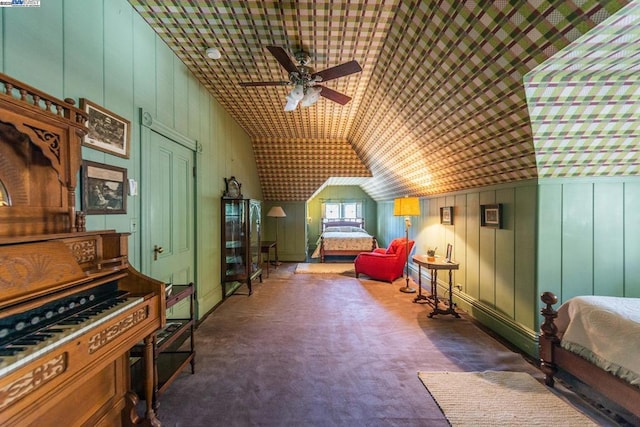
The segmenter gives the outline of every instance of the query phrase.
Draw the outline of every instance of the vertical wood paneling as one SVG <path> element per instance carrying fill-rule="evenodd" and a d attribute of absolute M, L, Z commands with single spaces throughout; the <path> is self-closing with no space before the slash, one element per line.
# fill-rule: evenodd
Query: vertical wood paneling
<path fill-rule="evenodd" d="M 64 98 L 64 71 L 63 2 L 42 1 L 39 8 L 4 8 L 4 69 L 6 74 L 58 98 Z M 76 65 L 83 67 L 85 63 L 81 62 Z M 76 4 L 82 0 L 76 0 Z"/>
<path fill-rule="evenodd" d="M 467 215 L 466 200 L 467 198 L 465 194 L 455 195 L 454 206 L 454 223 L 453 227 L 454 231 L 453 246 L 453 257 L 459 264 L 459 270 L 455 272 L 455 285 L 461 285 L 463 292 L 468 292 L 467 285 L 467 273 L 468 269 L 466 240 L 467 232 L 467 223 L 466 219 Z"/>
<path fill-rule="evenodd" d="M 593 292 L 597 295 L 606 295 L 623 296 L 624 292 L 624 207 L 623 203 L 624 197 L 624 185 L 620 183 L 594 183 L 594 202 L 593 206 L 594 212 L 593 216 L 594 224 L 594 240 L 593 245 L 594 251 Z"/>
<path fill-rule="evenodd" d="M 429 217 L 427 224 L 432 231 L 430 234 L 432 235 L 430 241 L 427 242 L 427 245 L 424 249 L 425 253 L 427 249 L 436 249 L 437 255 L 441 255 L 444 246 L 445 232 L 444 228 L 440 226 L 439 217 L 440 208 L 444 205 L 444 198 L 440 197 L 431 200 L 428 213 Z"/>
<path fill-rule="evenodd" d="M 109 109 L 113 107 L 105 105 L 105 88 L 103 84 L 96 84 L 96 82 L 103 82 L 105 77 L 105 48 L 103 7 L 102 2 L 89 2 L 89 4 L 79 5 L 83 0 L 71 0 L 64 3 L 64 82 L 66 95 L 74 98 L 84 97 Z M 114 110 L 118 114 L 127 117 L 128 111 Z M 96 16 L 98 19 L 86 20 L 87 13 L 91 16 Z M 131 89 L 125 86 L 125 91 Z"/>
<path fill-rule="evenodd" d="M 134 124 L 137 112 L 131 101 L 133 97 L 133 57 L 133 37 L 132 16 L 133 12 L 125 0 L 109 0 L 112 7 L 105 8 L 104 23 L 104 105 L 110 110 L 130 120 Z M 131 64 L 123 68 L 122 63 Z M 77 25 L 73 20 L 71 25 Z"/>
<path fill-rule="evenodd" d="M 155 65 L 156 61 L 155 44 L 156 36 L 152 29 L 148 26 L 141 16 L 136 13 L 133 16 L 133 65 L 134 87 L 134 107 L 143 109 L 150 112 L 152 115 L 157 116 L 156 89 L 156 78 Z"/>
<path fill-rule="evenodd" d="M 537 273 L 539 293 L 552 290 L 559 298 L 562 294 L 562 212 L 563 202 L 562 198 L 563 188 L 561 184 L 547 184 L 539 186 L 538 228 Z"/>
<path fill-rule="evenodd" d="M 197 80 L 193 75 L 188 75 L 188 95 L 187 134 L 189 137 L 199 142 L 202 142 L 200 121 L 201 117 L 199 113 L 199 109 L 201 97 L 199 92 L 203 90 Z"/>
<path fill-rule="evenodd" d="M 537 316 L 536 303 L 531 303 L 537 301 L 536 285 L 536 212 L 537 190 L 535 185 L 517 188 L 515 195 L 514 234 L 515 261 L 514 266 L 514 317 L 517 322 L 534 330 L 536 329 L 535 320 Z"/>
<path fill-rule="evenodd" d="M 640 195 L 640 182 L 626 182 L 624 188 L 624 222 L 625 226 L 624 233 L 625 239 L 624 246 L 625 250 L 624 257 L 624 276 L 625 280 L 624 295 L 628 297 L 640 298 Z"/>
<path fill-rule="evenodd" d="M 176 57 L 174 60 L 174 111 L 175 129 L 185 135 L 189 135 L 189 72 L 184 64 Z"/>
<path fill-rule="evenodd" d="M 442 225 L 441 227 L 443 231 L 443 239 L 441 248 L 439 253 L 443 256 L 446 256 L 446 252 L 447 244 L 454 245 L 455 233 L 455 218 L 454 221 L 454 225 Z M 451 206 L 455 206 L 455 196 L 451 195 L 443 198 L 443 202 L 442 207 Z M 438 218 L 438 224 L 440 220 L 440 212 L 438 212 Z"/>
<path fill-rule="evenodd" d="M 104 8 L 103 26 L 97 27 L 101 32 L 100 37 L 104 39 L 103 49 L 98 51 L 105 61 L 95 61 L 105 67 L 102 71 L 104 92 L 101 96 L 104 107 L 130 121 L 130 160 L 109 156 L 106 160 L 111 164 L 127 168 L 129 177 L 136 179 L 140 173 L 139 126 L 136 126 L 137 112 L 131 101 L 133 97 L 133 45 L 132 10 L 125 0 L 116 0 L 110 3 L 110 7 Z M 128 230 L 130 226 L 130 217 L 137 217 L 139 210 L 139 197 L 127 197 L 127 209 L 132 215 L 106 215 L 104 228 L 109 229 Z M 129 245 L 133 260 L 137 260 L 137 255 L 140 250 L 136 239 L 130 239 Z M 77 24 L 75 20 L 64 21 L 73 26 Z"/>
<path fill-rule="evenodd" d="M 465 305 L 474 300 L 473 305 L 482 306 L 482 310 L 500 312 L 500 318 L 508 318 L 514 321 L 507 329 L 516 324 L 533 331 L 537 320 L 535 269 L 535 249 L 537 202 L 537 182 L 501 186 L 491 189 L 421 199 L 422 217 L 414 222 L 417 253 L 424 253 L 428 247 L 438 246 L 438 255 L 445 255 L 447 242 L 454 245 L 454 259 L 460 263 L 460 269 L 454 273 L 454 285 L 462 285 L 462 291 L 465 295 L 461 304 Z M 480 226 L 480 204 L 503 203 L 504 228 L 499 230 Z M 384 220 L 385 211 L 391 216 L 393 201 L 378 202 L 379 222 L 378 232 L 390 239 L 394 237 L 393 218 L 389 221 Z M 454 226 L 440 224 L 440 210 L 441 206 L 454 206 Z"/>
<path fill-rule="evenodd" d="M 495 268 L 496 258 L 496 229 L 484 227 L 480 227 L 480 267 L 479 276 L 480 280 L 479 287 L 479 295 L 478 299 L 492 307 L 495 306 L 495 282 L 496 272 Z M 484 191 L 479 194 L 479 201 L 480 205 L 491 204 L 495 203 L 495 191 Z"/>
<path fill-rule="evenodd" d="M 479 210 L 480 202 L 478 193 L 469 193 L 466 198 L 467 215 L 466 220 L 466 227 L 467 231 L 466 240 L 466 254 L 467 274 L 466 278 L 467 288 L 467 293 L 476 300 L 479 299 L 480 293 L 480 231 Z"/>
<path fill-rule="evenodd" d="M 593 186 L 589 183 L 572 183 L 563 185 L 562 248 L 563 272 L 562 276 L 563 290 L 562 300 L 579 295 L 588 295 L 593 294 Z"/>
<path fill-rule="evenodd" d="M 549 290 L 560 296 L 562 302 L 576 295 L 605 295 L 635 297 L 640 296 L 640 244 L 640 222 L 637 217 L 640 210 L 640 183 L 635 176 L 618 179 L 594 179 L 590 181 L 584 179 L 573 181 L 561 180 L 557 183 L 549 180 L 539 187 L 539 211 L 537 289 L 538 293 Z"/>
<path fill-rule="evenodd" d="M 156 116 L 159 121 L 168 125 L 175 128 L 174 112 L 174 85 L 175 81 L 174 76 L 174 63 L 175 57 L 167 45 L 163 43 L 160 39 L 156 39 L 155 47 L 156 55 L 156 85 L 155 89 L 157 102 L 156 109 Z"/>
<path fill-rule="evenodd" d="M 514 279 L 515 257 L 514 237 L 515 223 L 515 188 L 496 190 L 496 202 L 502 204 L 503 228 L 495 231 L 496 258 L 495 263 L 495 300 L 496 308 L 513 319 L 514 315 Z"/>
<path fill-rule="evenodd" d="M 432 228 L 430 224 L 431 219 L 428 214 L 433 204 L 431 200 L 427 199 L 420 199 L 420 204 L 421 216 L 418 221 L 414 221 L 414 229 L 412 235 L 415 242 L 414 249 L 412 254 L 418 254 L 425 255 L 429 244 L 432 239 L 429 234 L 430 229 Z"/>

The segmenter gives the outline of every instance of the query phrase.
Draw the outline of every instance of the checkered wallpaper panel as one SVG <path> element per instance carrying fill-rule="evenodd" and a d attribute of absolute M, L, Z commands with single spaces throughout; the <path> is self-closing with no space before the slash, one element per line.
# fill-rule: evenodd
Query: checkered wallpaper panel
<path fill-rule="evenodd" d="M 561 53 L 526 76 L 527 99 L 529 103 L 539 177 L 617 176 L 640 175 L 640 1 L 629 5 L 606 23 L 580 39 Z"/>
<path fill-rule="evenodd" d="M 309 194 L 310 196 L 330 178 L 334 176 L 371 177 L 371 173 L 363 164 L 356 154 L 351 145 L 345 140 L 328 140 L 324 139 L 292 141 L 287 139 L 273 140 L 256 140 L 253 144 L 257 164 L 269 165 L 273 170 L 260 175 L 260 179 L 264 197 L 268 200 L 296 200 L 298 194 Z"/>
<path fill-rule="evenodd" d="M 378 201 L 404 195 L 420 196 L 537 177 L 538 172 L 523 82 L 524 75 L 620 9 L 629 1 L 497 1 L 487 2 L 451 0 L 410 2 L 394 0 L 377 1 L 315 0 L 287 1 L 227 1 L 129 0 L 134 7 L 246 131 L 252 137 L 264 196 L 268 200 L 306 200 L 330 177 L 372 177 L 360 186 Z M 290 87 L 239 87 L 241 81 L 286 81 L 286 73 L 264 47 L 277 44 L 291 53 L 303 48 L 311 53 L 311 67 L 320 70 L 355 59 L 361 64 L 364 72 L 326 82 L 327 86 L 354 98 L 345 107 L 322 98 L 315 106 L 283 112 L 284 99 Z M 218 61 L 208 60 L 203 53 L 207 46 L 219 47 L 224 57 Z M 312 160 L 300 167 L 298 156 L 311 156 Z"/>

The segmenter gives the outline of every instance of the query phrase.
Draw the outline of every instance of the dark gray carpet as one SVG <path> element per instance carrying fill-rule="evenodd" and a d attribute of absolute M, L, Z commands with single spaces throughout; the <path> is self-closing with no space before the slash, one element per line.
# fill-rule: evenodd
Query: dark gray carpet
<path fill-rule="evenodd" d="M 539 371 L 520 355 L 511 351 L 481 330 L 466 317 L 437 316 L 433 319 L 426 318 L 431 307 L 411 302 L 416 294 L 404 294 L 397 290 L 405 284 L 402 279 L 392 284 L 342 275 L 293 274 L 296 264 L 283 264 L 261 283 L 255 284 L 253 296 L 246 297 L 246 288 L 242 288 L 205 319 L 196 332 L 196 375 L 187 368 L 160 398 L 159 418 L 165 426 L 448 426 L 447 421 L 417 376 L 417 371 L 468 371 L 501 370 L 524 371 L 541 378 Z"/>

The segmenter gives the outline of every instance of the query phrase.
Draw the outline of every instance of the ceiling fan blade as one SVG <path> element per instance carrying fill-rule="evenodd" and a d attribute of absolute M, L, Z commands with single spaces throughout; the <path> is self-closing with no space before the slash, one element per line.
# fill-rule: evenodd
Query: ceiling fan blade
<path fill-rule="evenodd" d="M 291 83 L 288 81 L 264 81 L 262 82 L 240 82 L 239 85 L 244 87 L 263 86 L 283 86 L 288 85 Z"/>
<path fill-rule="evenodd" d="M 346 63 L 329 68 L 312 74 L 312 77 L 316 76 L 320 76 L 322 78 L 322 82 L 324 82 L 341 77 L 345 76 L 362 71 L 362 69 L 355 59 Z"/>
<path fill-rule="evenodd" d="M 289 73 L 298 71 L 297 68 L 287 53 L 283 48 L 276 46 L 267 46 L 267 48 L 276 59 L 281 65 Z"/>
<path fill-rule="evenodd" d="M 315 86 L 322 88 L 320 95 L 328 99 L 343 105 L 347 104 L 351 99 L 349 96 L 343 94 L 336 91 L 323 86 Z"/>

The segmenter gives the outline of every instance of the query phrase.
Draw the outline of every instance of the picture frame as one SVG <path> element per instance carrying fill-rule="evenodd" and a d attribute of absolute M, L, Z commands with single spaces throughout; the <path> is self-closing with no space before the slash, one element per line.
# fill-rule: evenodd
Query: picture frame
<path fill-rule="evenodd" d="M 92 102 L 85 98 L 80 98 L 80 108 L 87 113 L 88 117 L 87 123 L 88 133 L 83 139 L 82 145 L 117 156 L 128 159 L 130 154 L 130 140 L 131 126 L 130 121 Z"/>
<path fill-rule="evenodd" d="M 86 160 L 82 162 L 82 209 L 87 214 L 126 214 L 127 194 L 126 189 L 128 185 L 127 174 L 127 169 Z"/>
<path fill-rule="evenodd" d="M 440 223 L 444 225 L 453 225 L 453 219 L 454 207 L 452 206 L 447 206 L 445 207 L 441 207 L 440 210 Z"/>
<path fill-rule="evenodd" d="M 481 226 L 486 227 L 495 228 L 499 229 L 502 228 L 502 204 L 489 204 L 487 205 L 481 205 Z"/>
<path fill-rule="evenodd" d="M 452 244 L 447 244 L 446 254 L 445 258 L 445 262 L 450 263 L 452 259 Z"/>

